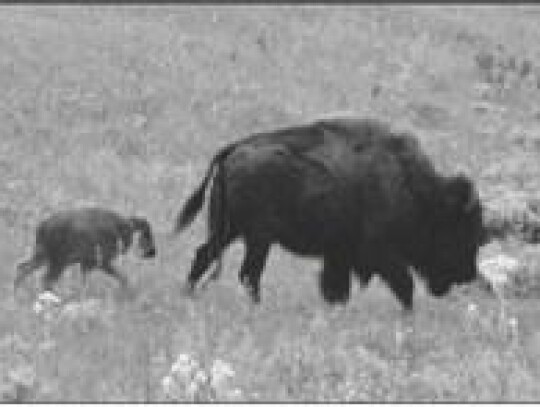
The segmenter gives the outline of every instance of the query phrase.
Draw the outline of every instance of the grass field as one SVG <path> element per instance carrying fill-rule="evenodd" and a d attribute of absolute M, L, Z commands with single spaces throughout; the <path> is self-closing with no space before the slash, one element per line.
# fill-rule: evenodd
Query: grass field
<path fill-rule="evenodd" d="M 235 372 L 229 383 L 239 401 L 540 401 L 540 343 L 538 291 L 531 288 L 525 295 L 509 299 L 504 319 L 498 301 L 474 290 L 456 292 L 444 299 L 432 299 L 418 282 L 412 332 L 404 327 L 398 303 L 378 279 L 363 291 L 357 287 L 348 306 L 332 308 L 324 303 L 317 290 L 318 261 L 296 257 L 276 248 L 272 251 L 262 283 L 262 305 L 253 307 L 236 280 L 243 248 L 236 244 L 225 256 L 223 278 L 192 301 L 180 293 L 196 247 L 206 238 L 204 215 L 175 240 L 169 236 L 176 213 L 203 175 L 211 156 L 220 146 L 256 131 L 310 120 L 318 116 L 345 111 L 384 119 L 417 135 L 441 172 L 463 171 L 474 179 L 486 203 L 509 194 L 535 200 L 540 184 L 540 8 L 532 6 L 279 6 L 0 6 L 0 256 L 2 260 L 0 338 L 1 389 L 4 400 L 37 401 L 103 401 L 227 400 L 228 395 L 179 391 L 169 396 L 161 383 L 179 354 L 189 354 L 208 370 L 216 358 L 227 362 Z M 141 261 L 129 256 L 120 265 L 137 291 L 133 300 L 120 297 L 115 282 L 98 273 L 91 275 L 86 303 L 71 314 L 56 308 L 46 320 L 32 310 L 39 283 L 37 274 L 14 298 L 12 288 L 15 264 L 30 251 L 37 222 L 54 210 L 93 203 L 148 217 L 154 227 L 159 251 L 155 261 Z M 540 266 L 540 251 L 519 241 L 502 244 L 534 275 Z M 72 305 L 79 294 L 80 278 L 76 267 L 65 274 L 57 290 L 61 298 Z"/>

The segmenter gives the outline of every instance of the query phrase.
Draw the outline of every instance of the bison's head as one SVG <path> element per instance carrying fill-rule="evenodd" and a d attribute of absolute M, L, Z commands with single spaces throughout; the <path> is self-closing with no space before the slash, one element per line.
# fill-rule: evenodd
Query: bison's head
<path fill-rule="evenodd" d="M 425 253 L 425 263 L 421 271 L 426 280 L 430 292 L 438 297 L 447 293 L 453 285 L 471 282 L 478 277 L 477 258 L 478 250 L 482 242 L 483 236 L 482 209 L 477 192 L 470 180 L 462 175 L 446 179 L 443 184 L 441 196 L 436 199 L 438 203 L 434 209 L 430 232 L 429 252 Z"/>
<path fill-rule="evenodd" d="M 150 224 L 147 220 L 142 218 L 132 217 L 130 219 L 130 223 L 134 232 L 138 233 L 138 250 L 142 258 L 150 258 L 155 257 L 157 253 L 151 228 Z"/>

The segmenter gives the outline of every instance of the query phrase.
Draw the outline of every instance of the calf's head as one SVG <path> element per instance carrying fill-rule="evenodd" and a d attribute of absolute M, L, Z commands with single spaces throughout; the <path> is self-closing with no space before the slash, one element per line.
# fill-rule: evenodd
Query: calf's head
<path fill-rule="evenodd" d="M 437 206 L 434 210 L 430 235 L 429 250 L 425 255 L 426 259 L 425 267 L 422 273 L 427 281 L 428 289 L 433 295 L 441 296 L 447 293 L 453 284 L 460 284 L 472 282 L 478 277 L 477 256 L 483 237 L 482 209 L 477 192 L 470 180 L 461 174 L 444 180 Z"/>
<path fill-rule="evenodd" d="M 139 253 L 142 258 L 151 258 L 156 256 L 157 252 L 151 227 L 149 223 L 146 219 L 137 217 L 132 217 L 128 219 L 132 229 L 138 236 L 137 249 Z"/>

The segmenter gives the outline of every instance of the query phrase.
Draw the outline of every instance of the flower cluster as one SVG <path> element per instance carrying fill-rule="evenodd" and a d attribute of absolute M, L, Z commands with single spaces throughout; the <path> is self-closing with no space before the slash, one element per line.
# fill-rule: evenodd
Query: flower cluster
<path fill-rule="evenodd" d="M 516 275 L 521 264 L 515 258 L 502 254 L 497 254 L 499 255 L 483 260 L 479 265 L 479 272 L 486 280 L 490 285 L 495 293 L 501 298 L 503 297 L 504 289 L 510 282 L 510 278 Z"/>
<path fill-rule="evenodd" d="M 97 322 L 107 326 L 112 324 L 111 318 L 115 311 L 105 306 L 101 300 L 93 298 L 84 299 L 79 301 L 69 302 L 63 301 L 53 293 L 49 291 L 45 291 L 39 295 L 33 306 L 34 313 L 44 321 L 46 325 L 51 325 L 52 322 L 79 322 L 84 323 Z"/>
<path fill-rule="evenodd" d="M 519 321 L 517 317 L 509 315 L 505 312 L 498 312 L 495 310 L 489 310 L 481 312 L 478 305 L 472 302 L 467 305 L 466 318 L 467 325 L 471 333 L 472 332 L 491 335 L 495 335 L 498 340 L 510 341 L 510 343 L 516 343 L 519 339 Z"/>
<path fill-rule="evenodd" d="M 226 362 L 219 359 L 215 360 L 210 369 L 205 369 L 197 360 L 186 354 L 180 354 L 172 366 L 168 375 L 164 377 L 161 384 L 164 393 L 168 399 L 178 401 L 191 401 L 195 402 L 212 401 L 239 401 L 242 397 L 242 393 L 240 389 L 233 386 L 233 381 L 235 373 L 231 366 Z"/>
<path fill-rule="evenodd" d="M 38 317 L 42 318 L 43 322 L 42 329 L 43 339 L 40 343 L 39 346 L 41 350 L 49 350 L 55 347 L 55 341 L 53 340 L 52 329 L 57 317 L 61 310 L 61 299 L 53 293 L 49 291 L 45 291 L 39 295 L 33 306 L 33 310 Z"/>
<path fill-rule="evenodd" d="M 30 400 L 37 387 L 37 380 L 35 371 L 30 365 L 22 365 L 8 371 L 6 380 L 0 387 L 0 401 L 5 402 L 24 402 Z"/>
<path fill-rule="evenodd" d="M 36 315 L 42 316 L 44 320 L 48 322 L 53 318 L 56 311 L 58 311 L 59 307 L 61 303 L 61 299 L 50 291 L 45 291 L 39 295 L 37 300 L 34 302 L 33 309 Z"/>

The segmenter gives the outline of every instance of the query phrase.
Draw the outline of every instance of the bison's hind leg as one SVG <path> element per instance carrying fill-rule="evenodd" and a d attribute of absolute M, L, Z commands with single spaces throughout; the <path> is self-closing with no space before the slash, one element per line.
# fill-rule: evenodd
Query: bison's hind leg
<path fill-rule="evenodd" d="M 348 261 L 344 257 L 337 255 L 325 255 L 323 269 L 321 272 L 319 282 L 322 295 L 327 302 L 332 304 L 339 303 L 345 303 L 350 299 L 351 285 L 351 266 Z"/>
<path fill-rule="evenodd" d="M 356 276 L 362 287 L 366 287 L 368 285 L 372 278 L 374 273 L 372 271 L 365 269 L 362 267 L 355 267 L 354 271 L 354 275 Z"/>
<path fill-rule="evenodd" d="M 187 279 L 185 290 L 188 295 L 192 295 L 198 282 L 213 261 L 214 262 L 221 254 L 225 245 L 220 245 L 214 235 L 208 241 L 197 248 L 195 257 L 193 261 L 191 269 Z M 215 279 L 220 275 L 214 272 L 210 278 Z"/>
<path fill-rule="evenodd" d="M 270 249 L 270 244 L 264 241 L 246 240 L 246 253 L 239 274 L 239 279 L 241 283 L 246 289 L 251 298 L 254 303 L 260 303 L 260 282 L 262 274 Z"/>
<path fill-rule="evenodd" d="M 14 289 L 16 290 L 24 280 L 36 270 L 40 267 L 45 264 L 45 256 L 37 252 L 35 252 L 30 259 L 21 262 L 17 264 L 16 269 L 16 274 L 14 282 Z"/>
<path fill-rule="evenodd" d="M 413 304 L 413 300 L 414 282 L 406 266 L 397 262 L 392 262 L 387 259 L 384 264 L 380 266 L 380 276 L 385 282 L 397 298 L 402 305 L 405 312 L 407 313 L 412 310 Z"/>

